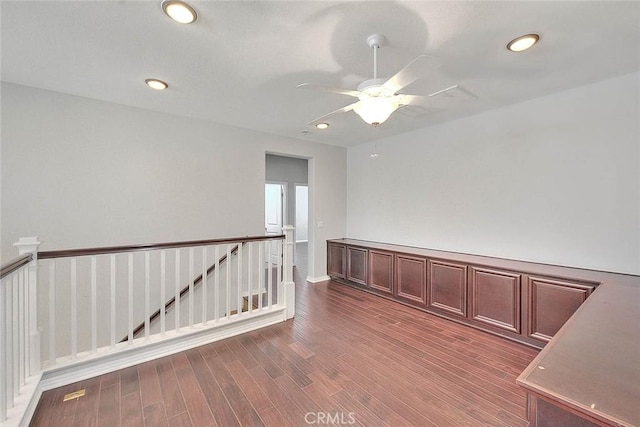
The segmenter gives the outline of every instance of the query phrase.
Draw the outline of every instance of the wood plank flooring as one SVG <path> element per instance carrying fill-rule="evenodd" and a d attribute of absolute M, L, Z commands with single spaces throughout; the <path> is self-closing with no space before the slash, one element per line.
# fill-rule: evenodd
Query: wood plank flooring
<path fill-rule="evenodd" d="M 536 350 L 463 326 L 333 282 L 310 285 L 303 280 L 307 276 L 299 264 L 295 274 L 297 298 L 296 317 L 291 321 L 43 393 L 31 425 L 36 426 L 294 426 L 317 425 L 401 426 L 525 426 L 525 396 L 515 383 L 515 378 L 537 354 Z M 64 394 L 84 388 L 86 397 L 62 403 Z"/>

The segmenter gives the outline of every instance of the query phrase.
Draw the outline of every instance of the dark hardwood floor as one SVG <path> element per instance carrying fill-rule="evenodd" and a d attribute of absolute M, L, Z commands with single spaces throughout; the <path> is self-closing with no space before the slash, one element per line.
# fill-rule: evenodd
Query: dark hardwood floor
<path fill-rule="evenodd" d="M 297 297 L 296 316 L 293 320 L 247 334 L 53 390 L 44 393 L 32 421 L 32 426 L 262 426 L 348 425 L 377 426 L 525 426 L 525 396 L 515 383 L 515 378 L 537 354 L 535 350 L 333 282 L 312 285 L 305 282 L 304 262 L 299 262 L 295 274 Z M 86 388 L 86 396 L 63 403 L 64 394 Z"/>

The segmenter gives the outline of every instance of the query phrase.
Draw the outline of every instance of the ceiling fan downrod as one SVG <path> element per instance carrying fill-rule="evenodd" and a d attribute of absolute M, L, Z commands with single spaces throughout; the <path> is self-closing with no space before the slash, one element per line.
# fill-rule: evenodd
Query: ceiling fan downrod
<path fill-rule="evenodd" d="M 377 52 L 379 48 L 383 45 L 386 40 L 385 36 L 380 34 L 372 34 L 367 39 L 367 43 L 373 50 L 373 79 L 377 79 Z"/>

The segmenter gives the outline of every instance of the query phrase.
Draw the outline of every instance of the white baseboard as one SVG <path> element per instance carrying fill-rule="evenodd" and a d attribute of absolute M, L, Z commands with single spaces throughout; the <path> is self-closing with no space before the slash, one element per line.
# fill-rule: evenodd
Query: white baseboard
<path fill-rule="evenodd" d="M 125 342 L 116 345 L 117 352 L 110 352 L 108 348 L 100 349 L 95 353 L 82 358 L 60 363 L 43 371 L 40 377 L 34 378 L 33 391 L 24 394 L 25 402 L 21 402 L 21 406 L 12 408 L 20 411 L 13 418 L 6 421 L 6 426 L 28 426 L 35 411 L 38 402 L 43 392 L 52 389 L 174 354 L 183 351 L 261 328 L 285 321 L 287 313 L 285 307 L 274 306 L 269 312 L 257 310 L 250 314 L 243 314 L 240 318 L 211 322 L 205 326 L 183 327 L 181 333 L 167 332 L 164 337 L 156 336 L 140 342 L 129 345 Z M 5 423 L 0 424 L 5 427 Z"/>
<path fill-rule="evenodd" d="M 325 281 L 330 280 L 330 277 L 327 275 L 323 275 L 325 276 L 314 277 L 308 276 L 306 279 L 307 282 L 313 283 L 317 283 Z"/>

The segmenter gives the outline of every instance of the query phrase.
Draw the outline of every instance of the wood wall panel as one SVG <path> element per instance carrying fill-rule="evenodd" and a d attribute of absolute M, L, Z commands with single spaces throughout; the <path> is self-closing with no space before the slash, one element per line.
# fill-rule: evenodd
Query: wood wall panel
<path fill-rule="evenodd" d="M 367 275 L 368 253 L 367 249 L 348 247 L 347 250 L 347 280 L 366 286 L 367 284 Z"/>
<path fill-rule="evenodd" d="M 529 300 L 528 321 L 528 336 L 543 341 L 548 342 L 591 293 L 594 287 L 588 285 L 531 276 L 528 279 Z"/>
<path fill-rule="evenodd" d="M 394 290 L 393 283 L 393 268 L 394 253 L 371 250 L 369 252 L 369 286 L 373 289 L 384 293 L 393 294 Z"/>
<path fill-rule="evenodd" d="M 472 267 L 471 282 L 472 293 L 471 300 L 471 317 L 476 321 L 513 332 L 520 333 L 521 329 L 520 313 L 521 295 L 521 275 L 509 272 Z"/>
<path fill-rule="evenodd" d="M 427 293 L 429 298 L 428 305 L 440 309 L 445 310 L 451 313 L 465 317 L 467 316 L 467 266 L 439 261 L 429 261 L 428 266 L 428 291 Z"/>
<path fill-rule="evenodd" d="M 346 247 L 343 245 L 338 245 L 329 243 L 328 246 L 327 269 L 330 276 L 344 279 L 346 276 Z"/>
<path fill-rule="evenodd" d="M 396 276 L 397 296 L 420 305 L 426 305 L 426 259 L 422 258 L 412 257 L 404 255 L 396 255 Z"/>

